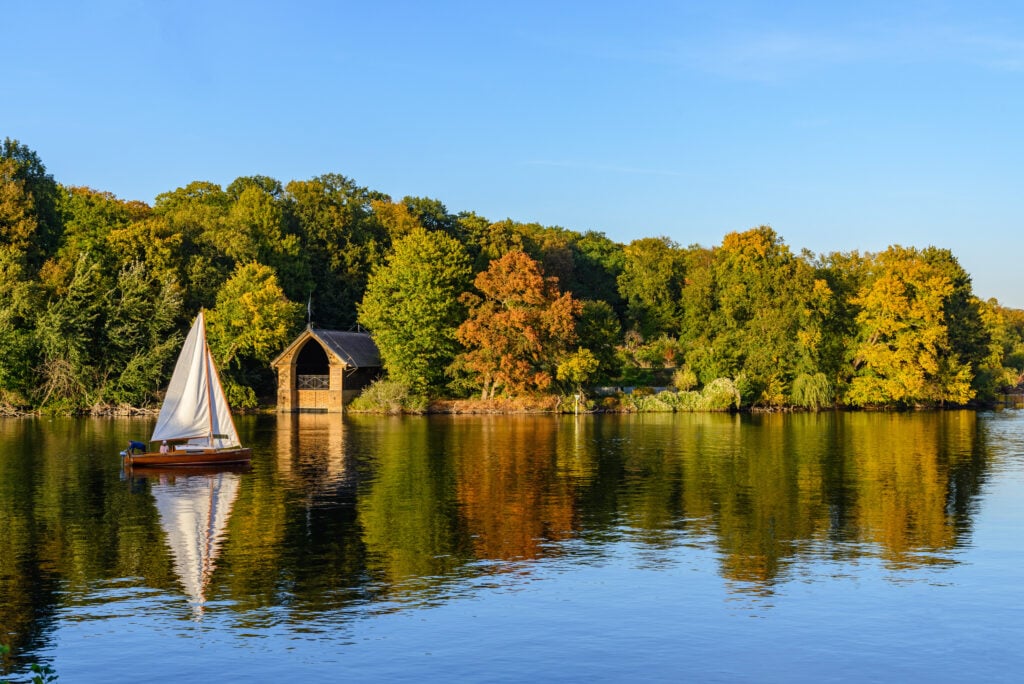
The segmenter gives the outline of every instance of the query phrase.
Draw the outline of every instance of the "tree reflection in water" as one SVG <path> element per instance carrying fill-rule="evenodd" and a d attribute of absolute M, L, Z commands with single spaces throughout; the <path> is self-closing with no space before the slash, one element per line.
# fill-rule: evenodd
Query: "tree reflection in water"
<path fill-rule="evenodd" d="M 252 472 L 238 475 L 231 506 L 212 538 L 220 542 L 215 571 L 202 573 L 198 601 L 228 615 L 241 627 L 279 621 L 307 625 L 351 611 L 400 610 L 404 604 L 442 601 L 487 578 L 515 583 L 541 559 L 580 564 L 615 555 L 621 541 L 651 550 L 650 564 L 681 557 L 694 548 L 712 550 L 730 590 L 765 593 L 817 563 L 851 563 L 870 556 L 896 573 L 909 568 L 953 563 L 971 528 L 975 500 L 994 456 L 988 445 L 986 422 L 970 411 L 922 413 L 582 416 L 477 416 L 397 417 L 314 415 L 256 416 L 239 420 L 244 442 L 255 446 Z M 0 622 L 11 634 L 15 655 L 43 644 L 58 606 L 88 605 L 97 582 L 112 581 L 169 592 L 194 593 L 180 576 L 181 560 L 165 551 L 167 514 L 155 503 L 165 484 L 121 481 L 115 454 L 128 437 L 147 431 L 138 421 L 50 420 L 0 421 Z"/>

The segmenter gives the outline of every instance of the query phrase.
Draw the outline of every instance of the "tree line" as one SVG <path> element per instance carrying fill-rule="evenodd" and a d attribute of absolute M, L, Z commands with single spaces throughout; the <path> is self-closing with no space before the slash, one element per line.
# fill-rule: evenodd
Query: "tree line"
<path fill-rule="evenodd" d="M 879 253 L 796 253 L 767 225 L 729 234 L 717 246 L 682 245 L 664 236 L 620 244 L 601 234 L 451 212 L 438 200 L 411 196 L 397 201 L 337 173 L 283 183 L 267 176 L 240 177 L 226 187 L 199 181 L 157 196 L 152 206 L 86 187 L 59 185 L 33 150 L 8 137 L 0 150 L 0 346 L 0 404 L 6 410 L 70 412 L 157 404 L 184 333 L 199 308 L 208 310 L 209 339 L 233 406 L 251 407 L 274 392 L 270 363 L 310 318 L 315 327 L 370 330 L 377 342 L 389 382 L 413 397 L 498 397 L 583 392 L 594 386 L 654 386 L 674 389 L 648 399 L 677 410 L 728 407 L 896 407 L 957 405 L 989 401 L 1004 387 L 1017 384 L 1024 366 L 1024 313 L 974 296 L 969 276 L 948 249 L 893 246 Z"/>

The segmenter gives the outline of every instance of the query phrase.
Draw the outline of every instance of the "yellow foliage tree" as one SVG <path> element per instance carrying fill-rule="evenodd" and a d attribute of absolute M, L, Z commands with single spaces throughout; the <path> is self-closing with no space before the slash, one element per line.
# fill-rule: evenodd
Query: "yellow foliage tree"
<path fill-rule="evenodd" d="M 876 256 L 872 276 L 853 301 L 861 309 L 856 319 L 860 330 L 859 341 L 853 354 L 856 372 L 845 398 L 852 405 L 866 406 L 896 403 L 904 405 L 963 404 L 974 397 L 972 366 L 959 358 L 952 346 L 944 307 L 954 292 L 954 283 L 942 269 L 931 263 L 917 249 L 895 246 Z"/>

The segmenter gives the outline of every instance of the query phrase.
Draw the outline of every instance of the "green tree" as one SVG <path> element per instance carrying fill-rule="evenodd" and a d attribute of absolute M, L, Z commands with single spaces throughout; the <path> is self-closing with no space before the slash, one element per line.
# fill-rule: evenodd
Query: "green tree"
<path fill-rule="evenodd" d="M 482 251 L 486 242 L 485 236 L 489 229 L 491 222 L 486 218 L 478 215 L 473 212 L 461 212 L 454 219 L 455 224 L 453 228 L 457 237 L 466 249 L 474 265 L 475 273 L 485 269 L 489 260 L 482 256 Z"/>
<path fill-rule="evenodd" d="M 617 280 L 624 270 L 625 256 L 623 247 L 601 233 L 594 231 L 587 231 L 576 239 L 572 244 L 574 268 L 570 282 L 563 284 L 564 289 L 573 292 L 576 298 L 602 301 L 607 302 L 621 321 L 625 311 L 625 304 L 620 294 Z"/>
<path fill-rule="evenodd" d="M 86 255 L 105 276 L 116 274 L 123 264 L 133 261 L 132 257 L 116 250 L 109 238 L 114 231 L 126 229 L 138 217 L 146 214 L 146 210 L 137 203 L 123 202 L 109 193 L 97 191 L 86 187 L 61 188 L 59 194 L 59 208 L 64 227 L 61 243 L 55 254 L 40 269 L 40 278 L 44 286 L 51 292 L 59 292 L 66 286 L 82 256 Z"/>
<path fill-rule="evenodd" d="M 666 237 L 636 239 L 625 247 L 622 271 L 617 280 L 620 293 L 627 306 L 627 317 L 629 324 L 645 338 L 652 337 L 660 333 L 677 334 L 680 326 L 680 306 L 685 276 L 683 254 L 676 243 Z"/>
<path fill-rule="evenodd" d="M 976 395 L 981 390 L 991 397 L 992 387 L 987 386 L 988 374 L 979 372 L 984 368 L 999 367 L 993 358 L 992 332 L 985 320 L 984 303 L 973 294 L 970 275 L 964 270 L 950 250 L 929 246 L 920 251 L 921 258 L 931 266 L 944 274 L 953 288 L 943 304 L 943 319 L 947 328 L 955 364 L 968 365 L 973 375 L 972 389 Z"/>
<path fill-rule="evenodd" d="M 867 280 L 871 258 L 854 251 L 845 253 L 836 252 L 818 257 L 812 261 L 816 278 L 824 280 L 832 294 L 827 307 L 822 309 L 820 344 L 818 346 L 817 367 L 826 377 L 837 396 L 843 396 L 854 374 L 854 370 L 850 360 L 850 350 L 857 345 L 858 325 L 856 319 L 859 310 L 855 302 L 857 295 Z"/>
<path fill-rule="evenodd" d="M 458 297 L 468 286 L 471 274 L 469 259 L 463 246 L 443 232 L 428 232 L 421 227 L 417 227 L 396 242 L 385 264 L 375 269 L 368 283 L 366 294 L 359 308 L 359 322 L 371 330 L 390 378 L 408 386 L 415 392 L 422 393 L 439 388 L 444 380 L 444 374 L 459 349 L 455 331 L 464 318 L 464 308 Z"/>
<path fill-rule="evenodd" d="M 9 246 L 0 246 L 0 346 L 5 351 L 0 357 L 0 401 L 7 405 L 25 406 L 29 404 L 28 396 L 36 381 L 32 370 L 36 364 L 33 325 L 39 306 L 40 294 L 38 285 L 27 277 L 20 254 Z"/>
<path fill-rule="evenodd" d="M 0 244 L 6 244 L 23 254 L 29 266 L 38 267 L 53 253 L 59 242 L 62 228 L 57 207 L 59 190 L 56 183 L 35 152 L 15 140 L 6 137 L 0 147 Z"/>
<path fill-rule="evenodd" d="M 789 403 L 790 382 L 800 373 L 817 373 L 823 335 L 822 326 L 832 295 L 827 283 L 816 276 L 813 268 L 804 258 L 796 257 L 770 227 L 763 226 L 745 232 L 727 234 L 720 248 L 714 251 L 709 274 L 713 282 L 699 284 L 712 302 L 701 305 L 707 316 L 696 336 L 687 339 L 687 361 L 705 383 L 719 377 L 734 377 L 744 390 L 746 402 L 775 406 Z"/>
<path fill-rule="evenodd" d="M 218 291 L 233 270 L 236 256 L 244 256 L 249 247 L 247 241 L 240 239 L 237 231 L 232 229 L 227 219 L 232 200 L 218 184 L 197 181 L 157 197 L 153 213 L 166 222 L 166 226 L 159 228 L 158 232 L 176 235 L 175 265 L 177 278 L 183 285 L 186 297 L 185 307 L 189 312 L 213 305 Z"/>
<path fill-rule="evenodd" d="M 250 407 L 256 405 L 256 393 L 269 390 L 273 384 L 267 363 L 290 342 L 301 322 L 302 306 L 288 300 L 279 286 L 276 275 L 270 267 L 255 262 L 239 265 L 217 294 L 217 305 L 207 316 L 209 344 L 218 364 L 224 372 L 225 388 L 230 402 L 235 405 Z"/>
<path fill-rule="evenodd" d="M 163 385 L 182 340 L 175 327 L 182 315 L 183 297 L 176 281 L 170 277 L 151 272 L 142 262 L 134 262 L 123 266 L 107 298 L 103 320 L 104 349 L 102 358 L 103 376 L 106 380 L 101 399 L 118 404 L 141 406 L 150 402 Z"/>
<path fill-rule="evenodd" d="M 994 300 L 988 301 L 990 328 L 993 332 L 993 342 L 999 345 L 998 352 L 1003 370 L 1003 374 L 1007 376 L 1004 382 L 1005 386 L 1014 386 L 1024 380 L 1024 310 L 1002 307 Z"/>
<path fill-rule="evenodd" d="M 469 318 L 458 328 L 457 337 L 468 349 L 458 360 L 461 366 L 475 373 L 484 398 L 492 397 L 498 389 L 513 394 L 548 389 L 554 377 L 558 360 L 564 357 L 577 339 L 575 320 L 581 310 L 581 304 L 568 293 L 560 294 L 556 279 L 545 277 L 538 263 L 522 251 L 512 251 L 493 262 L 486 272 L 478 274 L 474 285 L 482 296 L 467 292 L 462 299 L 469 306 Z"/>
<path fill-rule="evenodd" d="M 308 264 L 302 253 L 299 235 L 294 232 L 294 225 L 289 219 L 289 208 L 281 183 L 265 176 L 239 177 L 229 185 L 226 191 L 232 201 L 225 220 L 228 231 L 237 237 L 236 244 L 226 252 L 237 262 L 246 263 L 254 260 L 273 268 L 286 295 L 293 301 L 305 301 L 313 283 Z"/>
<path fill-rule="evenodd" d="M 438 200 L 430 198 L 406 196 L 402 199 L 402 203 L 406 206 L 411 215 L 427 230 L 432 232 L 437 231 L 446 233 L 457 240 L 462 241 L 463 233 L 457 217 L 450 214 L 444 204 Z"/>
<path fill-rule="evenodd" d="M 477 256 L 474 263 L 474 271 L 479 273 L 486 270 L 491 262 L 500 258 L 512 251 L 526 251 L 524 238 L 518 224 L 511 219 L 507 219 L 492 223 L 485 223 L 470 216 L 462 218 L 462 224 L 471 230 L 470 237 L 472 244 L 468 251 Z"/>
<path fill-rule="evenodd" d="M 598 365 L 591 378 L 597 382 L 607 381 L 619 374 L 621 365 L 617 349 L 622 340 L 622 333 L 618 318 L 611 305 L 604 301 L 584 300 L 581 306 L 581 311 L 577 325 L 579 344 L 590 351 L 597 361 Z"/>
<path fill-rule="evenodd" d="M 372 267 L 380 261 L 388 248 L 389 240 L 386 229 L 374 218 L 371 201 L 385 199 L 384 195 L 372 192 L 339 174 L 327 174 L 307 181 L 291 181 L 285 187 L 290 219 L 294 224 L 292 231 L 299 236 L 301 251 L 306 259 L 310 275 L 314 322 L 322 326 L 345 328 L 355 324 L 357 317 L 357 305 L 362 299 Z"/>
<path fill-rule="evenodd" d="M 35 389 L 37 404 L 44 407 L 50 405 L 61 410 L 74 410 L 88 407 L 100 399 L 96 388 L 101 384 L 102 372 L 98 358 L 103 349 L 102 316 L 109 284 L 96 261 L 84 253 L 78 260 L 65 288 L 53 295 L 36 319 L 35 332 L 41 355 L 38 371 L 39 382 Z"/>

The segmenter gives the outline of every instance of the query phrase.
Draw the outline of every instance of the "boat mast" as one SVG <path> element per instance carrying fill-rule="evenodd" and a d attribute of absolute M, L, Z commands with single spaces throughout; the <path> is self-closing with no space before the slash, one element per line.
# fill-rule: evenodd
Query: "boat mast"
<path fill-rule="evenodd" d="M 208 444 L 212 449 L 214 446 L 214 427 L 213 425 L 215 406 L 213 398 L 212 377 L 215 372 L 212 368 L 212 360 L 208 345 L 206 336 L 204 311 L 201 309 L 199 314 L 203 321 L 202 330 L 203 354 L 204 368 L 206 375 L 206 380 L 208 404 Z"/>
<path fill-rule="evenodd" d="M 215 432 L 213 427 L 214 413 L 218 406 L 223 405 L 226 409 L 226 418 L 230 425 L 230 433 L 233 437 L 235 442 L 232 446 L 240 445 L 237 434 L 237 428 L 234 423 L 230 410 L 229 403 L 220 380 L 216 365 L 208 346 L 205 330 L 205 316 L 204 318 L 203 333 L 204 363 L 207 373 L 207 390 L 209 401 L 209 441 L 212 448 L 214 444 Z M 217 385 L 217 392 L 220 400 L 219 404 L 214 402 L 214 381 Z M 220 425 L 223 434 L 225 425 Z M 217 411 L 219 420 L 219 411 Z"/>

